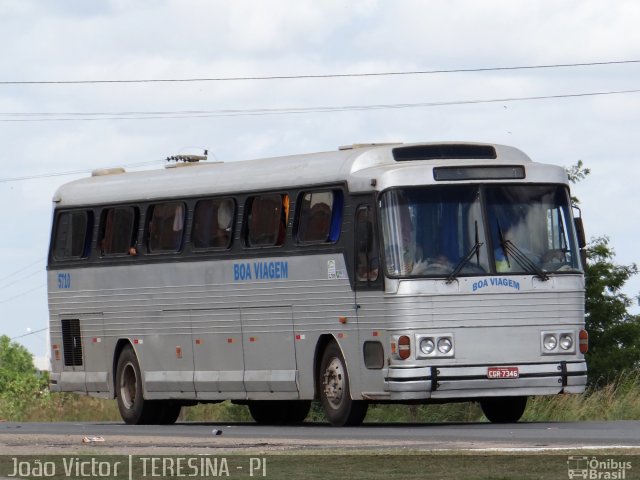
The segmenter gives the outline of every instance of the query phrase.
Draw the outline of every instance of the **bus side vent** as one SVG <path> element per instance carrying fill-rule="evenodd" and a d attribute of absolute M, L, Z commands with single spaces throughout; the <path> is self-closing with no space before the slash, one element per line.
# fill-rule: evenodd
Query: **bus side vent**
<path fill-rule="evenodd" d="M 488 145 L 464 144 L 438 144 L 434 145 L 420 145 L 394 148 L 393 151 L 394 160 L 399 161 L 433 160 L 450 159 L 479 159 L 484 160 L 497 158 L 495 147 Z"/>
<path fill-rule="evenodd" d="M 64 355 L 64 362 L 65 366 L 82 366 L 83 362 L 82 342 L 80 328 L 80 323 L 79 319 L 64 319 L 61 321 L 62 325 L 63 349 Z"/>

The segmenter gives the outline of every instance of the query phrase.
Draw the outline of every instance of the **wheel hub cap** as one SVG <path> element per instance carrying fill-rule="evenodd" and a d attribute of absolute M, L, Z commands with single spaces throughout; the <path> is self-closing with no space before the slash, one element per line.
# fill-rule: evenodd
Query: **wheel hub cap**
<path fill-rule="evenodd" d="M 324 388 L 324 394 L 332 408 L 338 408 L 342 400 L 344 393 L 344 377 L 343 366 L 339 359 L 335 358 L 328 364 L 325 371 L 323 384 Z"/>
<path fill-rule="evenodd" d="M 137 381 L 135 369 L 131 363 L 128 363 L 124 368 L 120 384 L 120 391 L 123 404 L 127 409 L 131 409 L 133 406 L 136 398 L 137 390 Z"/>

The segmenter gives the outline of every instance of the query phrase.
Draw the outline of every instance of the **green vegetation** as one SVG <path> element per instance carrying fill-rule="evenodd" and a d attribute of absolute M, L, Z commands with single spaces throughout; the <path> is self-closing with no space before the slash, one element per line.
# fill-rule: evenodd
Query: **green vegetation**
<path fill-rule="evenodd" d="M 601 386 L 593 385 L 583 395 L 567 395 L 548 397 L 536 397 L 530 401 L 523 417 L 522 421 L 549 421 L 640 420 L 640 370 L 634 370 L 622 374 L 611 382 Z"/>
<path fill-rule="evenodd" d="M 612 383 L 616 377 L 637 370 L 640 366 L 640 315 L 633 315 L 627 312 L 633 301 L 621 291 L 630 278 L 638 273 L 636 264 L 622 265 L 614 263 L 615 254 L 607 236 L 593 238 L 587 248 L 587 264 L 585 268 L 585 317 L 586 329 L 589 334 L 589 351 L 586 355 L 589 372 L 589 385 L 594 386 L 603 386 Z M 581 160 L 566 169 L 569 181 L 574 184 L 583 180 L 591 173 L 590 169 L 585 168 Z M 580 205 L 579 198 L 572 197 L 573 205 Z"/>
<path fill-rule="evenodd" d="M 586 356 L 589 370 L 589 380 L 591 385 L 603 385 L 611 381 L 613 377 L 640 365 L 640 315 L 631 315 L 627 310 L 633 301 L 620 291 L 630 277 L 638 273 L 637 265 L 618 265 L 613 262 L 614 254 L 607 237 L 593 239 L 587 250 L 588 262 L 585 274 L 586 292 L 585 314 L 586 328 L 589 333 L 589 351 Z"/>
<path fill-rule="evenodd" d="M 31 404 L 37 403 L 40 396 L 46 391 L 48 377 L 38 374 L 33 364 L 32 356 L 26 348 L 10 340 L 7 336 L 3 334 L 0 338 L 0 416 L 18 420 L 21 420 Z"/>

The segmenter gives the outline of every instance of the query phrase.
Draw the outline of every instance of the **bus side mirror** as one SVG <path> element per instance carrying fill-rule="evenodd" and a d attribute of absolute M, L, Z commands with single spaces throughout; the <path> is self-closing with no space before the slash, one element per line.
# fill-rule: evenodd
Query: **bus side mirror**
<path fill-rule="evenodd" d="M 580 250 L 580 258 L 583 269 L 586 269 L 587 263 L 587 252 L 584 248 Z"/>
<path fill-rule="evenodd" d="M 586 242 L 585 233 L 583 225 L 582 218 L 577 216 L 574 220 L 575 228 L 577 235 L 578 244 L 580 249 L 584 249 L 586 246 Z"/>
<path fill-rule="evenodd" d="M 577 238 L 578 243 L 580 250 L 580 257 L 583 268 L 586 268 L 587 264 L 587 253 L 585 248 L 586 246 L 586 240 L 584 228 L 581 216 L 579 216 L 574 218 L 574 222 Z"/>

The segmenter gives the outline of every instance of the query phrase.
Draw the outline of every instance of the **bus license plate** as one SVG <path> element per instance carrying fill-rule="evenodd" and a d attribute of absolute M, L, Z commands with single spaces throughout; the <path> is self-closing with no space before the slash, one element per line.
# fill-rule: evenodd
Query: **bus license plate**
<path fill-rule="evenodd" d="M 519 378 L 519 372 L 518 367 L 489 367 L 487 371 L 487 377 L 490 379 L 515 379 Z"/>

